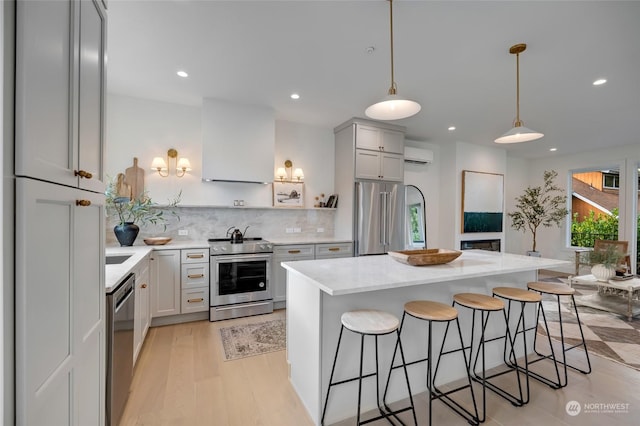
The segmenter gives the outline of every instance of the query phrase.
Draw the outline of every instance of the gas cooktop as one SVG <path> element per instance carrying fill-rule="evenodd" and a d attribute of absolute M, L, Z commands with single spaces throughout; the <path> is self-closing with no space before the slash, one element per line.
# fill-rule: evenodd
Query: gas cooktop
<path fill-rule="evenodd" d="M 245 254 L 268 253 L 273 253 L 273 245 L 269 242 L 260 238 L 243 238 L 242 243 L 232 243 L 229 238 L 214 238 L 208 240 L 210 247 L 210 252 L 211 256 L 229 254 Z"/>

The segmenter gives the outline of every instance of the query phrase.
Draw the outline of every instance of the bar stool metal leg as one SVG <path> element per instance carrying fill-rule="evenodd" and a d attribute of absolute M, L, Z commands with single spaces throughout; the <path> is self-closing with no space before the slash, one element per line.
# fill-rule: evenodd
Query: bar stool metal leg
<path fill-rule="evenodd" d="M 399 347 L 404 366 L 404 355 L 400 338 L 397 319 L 392 315 L 381 311 L 364 310 L 360 311 L 353 311 L 343 314 L 342 323 L 328 385 L 320 424 L 324 425 L 325 418 L 332 387 L 358 380 L 357 425 L 363 425 L 383 418 L 393 425 L 392 417 L 397 417 L 397 413 L 412 410 L 414 422 L 417 426 L 417 420 L 405 365 L 405 376 L 410 402 L 410 406 L 397 410 L 385 411 L 380 405 L 379 363 L 378 336 L 390 334 L 395 332 L 397 337 L 396 349 Z M 345 328 L 360 335 L 359 372 L 358 376 L 334 382 L 335 370 L 343 334 Z M 361 420 L 362 392 L 362 380 L 375 375 L 377 405 L 380 415 L 364 421 Z M 375 371 L 364 375 L 364 342 L 365 336 L 373 336 L 375 348 Z"/>
<path fill-rule="evenodd" d="M 429 392 L 428 413 L 430 426 L 432 422 L 433 412 L 433 400 L 438 399 L 474 426 L 478 424 L 478 415 L 475 397 L 468 372 L 468 365 L 466 356 L 463 346 L 462 334 L 458 319 L 458 314 L 455 308 L 434 301 L 411 301 L 406 304 L 398 334 L 401 334 L 407 316 L 420 320 L 427 321 L 427 357 L 409 362 L 402 358 L 403 364 L 395 366 L 395 358 L 397 351 L 394 352 L 383 399 L 386 406 L 386 398 L 391 375 L 394 369 L 419 363 L 426 361 L 426 385 Z M 435 385 L 438 369 L 443 355 L 458 352 L 462 350 L 464 364 L 467 375 L 468 385 L 443 392 Z M 434 371 L 433 364 L 433 321 L 438 322 L 446 322 L 446 328 Z M 471 413 L 448 395 L 466 388 L 470 388 L 475 414 Z M 461 348 L 448 351 L 443 351 L 450 324 L 454 320 L 456 321 Z"/>
<path fill-rule="evenodd" d="M 553 346 L 551 355 L 545 355 L 535 351 L 542 358 L 551 359 L 557 364 L 562 365 L 564 381 L 561 381 L 558 372 L 558 381 L 552 383 L 559 388 L 567 386 L 568 378 L 567 367 L 584 374 L 589 374 L 592 370 L 588 350 L 574 296 L 575 290 L 567 285 L 542 282 L 531 282 L 527 285 L 530 290 L 535 291 L 542 295 L 544 294 L 554 296 L 557 304 L 560 333 L 560 341 L 562 360 L 558 360 L 553 351 Z M 570 297 L 581 338 L 578 344 L 567 346 L 564 337 L 564 326 L 560 300 L 560 296 L 568 296 Z M 569 364 L 566 359 L 566 354 L 569 350 L 580 347 L 583 348 L 587 365 L 587 369 L 583 369 L 577 366 Z M 551 339 L 546 320 L 545 310 L 542 302 L 538 309 L 537 319 L 542 313 L 546 328 L 548 341 L 551 345 Z M 534 337 L 534 349 L 537 342 Z"/>

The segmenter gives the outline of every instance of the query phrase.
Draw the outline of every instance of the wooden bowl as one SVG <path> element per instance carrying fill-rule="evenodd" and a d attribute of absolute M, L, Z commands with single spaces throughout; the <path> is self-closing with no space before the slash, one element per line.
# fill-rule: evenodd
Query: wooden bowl
<path fill-rule="evenodd" d="M 459 251 L 444 249 L 420 249 L 416 250 L 390 251 L 387 253 L 395 260 L 413 266 L 423 266 L 443 264 L 450 262 L 459 257 L 462 253 Z"/>
<path fill-rule="evenodd" d="M 147 238 L 144 238 L 144 240 L 145 244 L 150 245 L 164 245 L 171 241 L 172 239 L 173 238 L 163 237 L 151 237 Z"/>

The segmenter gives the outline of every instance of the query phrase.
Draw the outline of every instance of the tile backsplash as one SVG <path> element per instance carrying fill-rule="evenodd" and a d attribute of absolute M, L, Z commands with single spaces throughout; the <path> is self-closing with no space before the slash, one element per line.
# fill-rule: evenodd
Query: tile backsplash
<path fill-rule="evenodd" d="M 245 236 L 250 237 L 276 238 L 297 237 L 334 237 L 335 209 L 293 209 L 259 208 L 195 207 L 178 207 L 173 210 L 179 215 L 180 220 L 174 217 L 168 211 L 164 213 L 168 219 L 166 231 L 163 226 L 150 224 L 142 228 L 135 244 L 140 245 L 144 244 L 143 238 L 155 236 L 165 236 L 170 237 L 175 241 L 202 241 L 211 238 L 224 238 L 227 229 L 234 227 L 243 232 L 249 226 Z M 113 231 L 115 223 L 111 218 L 107 218 L 106 245 L 111 246 L 118 244 Z M 180 235 L 180 231 L 186 231 L 187 235 Z"/>

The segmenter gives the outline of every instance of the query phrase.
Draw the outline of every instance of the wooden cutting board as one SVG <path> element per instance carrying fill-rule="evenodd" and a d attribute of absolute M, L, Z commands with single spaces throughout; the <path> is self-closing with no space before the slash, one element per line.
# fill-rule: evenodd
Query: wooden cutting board
<path fill-rule="evenodd" d="M 133 166 L 126 169 L 125 172 L 125 182 L 132 187 L 131 188 L 132 199 L 140 198 L 144 191 L 144 176 L 145 172 L 142 168 L 138 167 L 138 158 L 134 156 L 133 161 Z"/>

